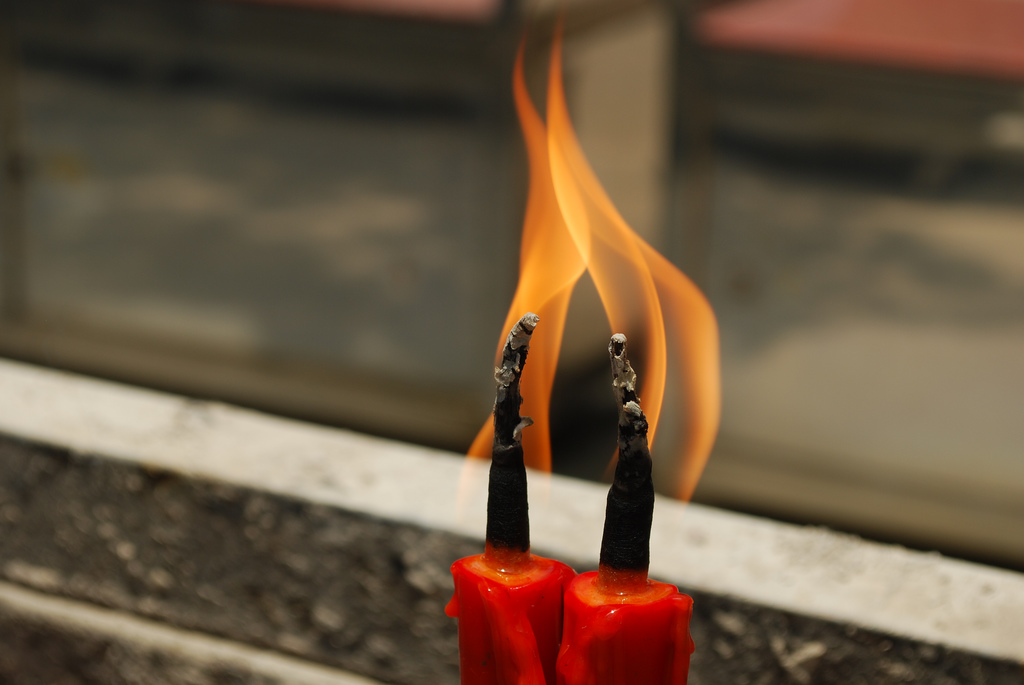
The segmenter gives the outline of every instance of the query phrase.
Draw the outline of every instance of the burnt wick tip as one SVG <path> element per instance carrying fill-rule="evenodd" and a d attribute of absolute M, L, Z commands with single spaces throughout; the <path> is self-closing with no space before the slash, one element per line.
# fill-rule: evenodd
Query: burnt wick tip
<path fill-rule="evenodd" d="M 495 380 L 498 386 L 498 403 L 503 400 L 503 391 L 508 389 L 517 382 L 526 359 L 532 334 L 540 320 L 536 314 L 529 312 L 516 322 L 507 337 L 502 352 L 500 365 L 495 368 Z"/>
<path fill-rule="evenodd" d="M 612 336 L 610 341 L 609 350 L 613 358 L 614 357 L 620 357 L 624 355 L 627 341 L 625 335 L 618 333 Z"/>
<path fill-rule="evenodd" d="M 612 373 L 612 383 L 621 419 L 623 412 L 623 408 L 630 402 L 638 403 L 639 399 L 636 395 L 636 375 L 626 355 L 627 347 L 627 341 L 625 335 L 618 333 L 612 336 L 608 348 L 611 361 Z"/>
<path fill-rule="evenodd" d="M 505 345 L 512 350 L 517 350 L 524 346 L 528 346 L 533 332 L 539 322 L 539 316 L 532 312 L 528 312 L 517 321 L 510 332 Z"/>

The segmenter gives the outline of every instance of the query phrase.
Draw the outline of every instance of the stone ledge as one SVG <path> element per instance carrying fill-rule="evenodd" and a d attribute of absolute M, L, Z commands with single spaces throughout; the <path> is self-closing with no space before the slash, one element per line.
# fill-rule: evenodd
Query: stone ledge
<path fill-rule="evenodd" d="M 0 582 L 0 633 L 5 637 L 0 643 L 0 681 L 7 683 L 98 683 L 103 685 L 127 682 L 175 685 L 219 685 L 223 683 L 242 683 L 254 685 L 380 685 L 375 681 L 224 640 L 168 627 L 125 614 L 53 597 Z"/>
<path fill-rule="evenodd" d="M 441 613 L 450 592 L 449 563 L 480 548 L 483 472 L 443 453 L 0 361 L 0 455 L 0 576 L 15 583 L 301 657 L 395 683 L 456 683 L 455 625 Z M 690 591 L 698 602 L 693 629 L 700 648 L 693 665 L 692 683 L 903 683 L 1023 683 L 1024 577 L 1012 573 L 803 528 L 660 500 L 655 515 L 653 573 Z M 534 476 L 533 512 L 537 550 L 589 568 L 595 564 L 605 489 L 590 483 Z M 462 484 L 462 515 L 456 505 Z"/>
<path fill-rule="evenodd" d="M 211 482 L 137 464 L 69 453 L 0 437 L 0 578 L 45 592 L 76 599 L 297 656 L 398 683 L 449 682 L 458 669 L 453 623 L 442 610 L 451 593 L 448 567 L 454 558 L 477 552 L 477 544 L 452 535 L 224 483 Z"/>

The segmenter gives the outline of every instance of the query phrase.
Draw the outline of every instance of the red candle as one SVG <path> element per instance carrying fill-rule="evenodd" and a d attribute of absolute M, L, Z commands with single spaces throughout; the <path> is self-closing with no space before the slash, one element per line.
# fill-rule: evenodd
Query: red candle
<path fill-rule="evenodd" d="M 522 429 L 530 424 L 530 419 L 520 417 L 520 377 L 526 360 L 530 338 L 539 318 L 531 313 L 521 318 L 508 335 L 495 375 L 497 390 L 494 411 L 494 435 L 488 494 L 486 546 L 483 554 L 457 560 L 452 567 L 456 591 L 446 610 L 447 615 L 458 618 L 461 685 L 555 685 L 555 667 L 562 631 L 564 593 L 575 572 L 563 563 L 530 554 L 526 473 L 521 440 Z"/>
<path fill-rule="evenodd" d="M 692 613 L 692 600 L 672 585 L 645 579 L 641 586 L 624 587 L 619 583 L 604 584 L 598 571 L 578 575 L 570 586 L 565 598 L 565 622 L 558 664 L 558 685 L 686 685 L 690 659 L 694 647 L 689 632 L 689 624 Z"/>
<path fill-rule="evenodd" d="M 555 664 L 562 632 L 563 596 L 575 573 L 571 568 L 560 562 L 529 554 L 516 558 L 498 553 L 489 548 L 486 553 L 457 560 L 452 567 L 456 593 L 446 608 L 447 615 L 459 618 L 460 680 L 465 685 L 555 685 Z"/>
<path fill-rule="evenodd" d="M 614 335 L 609 346 L 619 415 L 618 436 L 619 457 L 608 499 L 599 570 L 579 575 L 571 584 L 565 597 L 563 637 L 557 664 L 557 685 L 686 685 L 693 644 L 689 631 L 693 601 L 672 585 L 648 580 L 649 543 L 654 501 L 651 460 L 647 442 L 647 423 L 635 392 L 636 377 L 626 357 L 625 336 Z"/>

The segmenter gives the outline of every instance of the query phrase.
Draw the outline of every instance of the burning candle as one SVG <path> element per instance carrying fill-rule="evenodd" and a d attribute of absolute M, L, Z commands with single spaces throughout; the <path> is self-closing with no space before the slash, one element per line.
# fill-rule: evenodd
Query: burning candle
<path fill-rule="evenodd" d="M 648 580 L 650 534 L 654 502 L 651 459 L 647 441 L 648 424 L 635 391 L 636 376 L 627 359 L 625 335 L 616 334 L 609 345 L 618 413 L 618 461 L 609 495 L 598 571 L 581 574 L 574 579 L 566 592 L 563 637 L 557 664 L 558 685 L 686 685 L 693 646 L 689 631 L 693 600 L 669 584 Z"/>
<path fill-rule="evenodd" d="M 456 561 L 451 567 L 456 587 L 445 614 L 458 619 L 461 683 L 465 685 L 555 685 L 555 665 L 562 633 L 563 595 L 575 572 L 563 563 L 530 554 L 530 545 L 526 473 L 523 456 L 522 431 L 532 420 L 520 416 L 520 378 L 527 357 L 531 336 L 539 318 L 530 312 L 516 323 L 507 337 L 495 375 L 497 387 L 494 409 L 494 433 L 488 493 L 485 553 Z"/>
<path fill-rule="evenodd" d="M 549 70 L 546 123 L 534 105 L 525 86 L 523 44 L 516 59 L 513 92 L 529 158 L 530 180 L 520 257 L 520 278 L 503 330 L 515 325 L 505 342 L 499 341 L 498 393 L 493 422 L 485 421 L 468 453 L 475 458 L 492 454 L 486 553 L 457 562 L 453 567 L 456 591 L 447 613 L 459 618 L 462 683 L 534 685 L 685 685 L 693 646 L 688 630 L 693 602 L 674 587 L 647 579 L 654 496 L 647 434 L 653 441 L 664 398 L 671 352 L 685 398 L 687 438 L 678 451 L 678 498 L 689 499 L 713 444 L 720 412 L 717 323 L 708 302 L 692 282 L 629 227 L 613 205 L 587 161 L 571 125 L 561 74 L 561 26 L 555 34 Z M 610 349 L 619 414 L 619 459 L 608 503 L 600 570 L 577 577 L 560 597 L 573 572 L 562 564 L 530 555 L 522 427 L 519 376 L 537 317 L 529 314 L 515 324 L 515 317 L 525 310 L 539 311 L 548 323 L 535 339 L 531 374 L 524 380 L 527 412 L 537 419 L 537 426 L 527 434 L 525 455 L 532 467 L 550 470 L 549 401 L 570 298 L 578 279 L 589 272 L 614 330 L 642 327 L 647 415 L 640 409 L 634 373 L 625 356 L 625 337 L 614 336 Z"/>

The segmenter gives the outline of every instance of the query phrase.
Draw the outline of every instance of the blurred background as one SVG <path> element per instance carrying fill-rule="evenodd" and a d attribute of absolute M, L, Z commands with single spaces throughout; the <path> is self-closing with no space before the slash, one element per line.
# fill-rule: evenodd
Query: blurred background
<path fill-rule="evenodd" d="M 1 4 L 0 51 L 0 355 L 460 451 L 465 450 L 492 405 L 492 355 L 515 283 L 526 182 L 525 158 L 511 99 L 511 70 L 517 43 L 529 23 L 528 76 L 540 95 L 552 22 L 564 4 L 480 0 L 33 0 Z M 1024 0 L 574 0 L 566 11 L 566 89 L 575 125 L 594 168 L 627 221 L 707 291 L 721 325 L 724 411 L 721 433 L 695 500 L 1024 569 Z M 605 352 L 608 330 L 591 284 L 582 282 L 572 308 L 553 404 L 555 470 L 600 479 L 614 442 L 614 423 Z M 658 472 L 668 490 L 672 468 L 662 460 Z"/>

